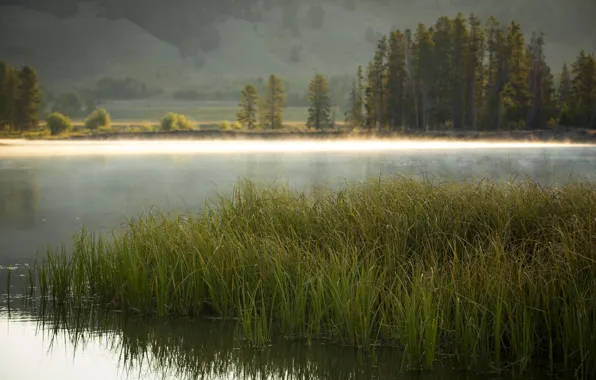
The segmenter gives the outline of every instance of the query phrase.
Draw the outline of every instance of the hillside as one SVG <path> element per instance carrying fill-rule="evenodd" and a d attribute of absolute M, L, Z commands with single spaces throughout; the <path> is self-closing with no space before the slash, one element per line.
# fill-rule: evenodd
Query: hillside
<path fill-rule="evenodd" d="M 0 6 L 0 35 L 12 37 L 0 39 L 0 58 L 16 65 L 30 64 L 37 68 L 45 87 L 56 92 L 74 88 L 90 88 L 102 77 L 123 78 L 127 75 L 168 92 L 185 87 L 206 87 L 237 86 L 246 81 L 276 73 L 297 87 L 305 86 L 308 78 L 317 70 L 329 75 L 353 74 L 358 64 L 366 64 L 374 50 L 374 44 L 366 40 L 367 28 L 379 33 L 386 33 L 393 28 L 414 28 L 418 22 L 433 23 L 437 17 L 444 15 L 454 16 L 459 10 L 466 13 L 476 9 L 466 5 L 444 6 L 438 1 L 435 6 L 422 7 L 403 2 L 390 8 L 379 3 L 368 3 L 351 11 L 338 3 L 321 3 L 325 13 L 322 29 L 313 29 L 310 25 L 307 5 L 298 9 L 295 22 L 299 30 L 299 35 L 282 26 L 282 10 L 279 6 L 261 12 L 261 21 L 252 22 L 233 17 L 214 21 L 212 27 L 219 31 L 219 47 L 204 53 L 191 46 L 186 58 L 182 58 L 183 49 L 157 37 L 137 24 L 125 18 L 111 19 L 104 17 L 101 9 L 93 3 L 79 4 L 77 15 L 60 19 L 46 12 L 15 6 Z M 563 62 L 573 59 L 580 49 L 596 50 L 596 34 L 590 34 L 569 43 L 554 42 L 547 36 L 546 57 L 556 71 Z M 190 31 L 187 45 L 201 37 Z"/>

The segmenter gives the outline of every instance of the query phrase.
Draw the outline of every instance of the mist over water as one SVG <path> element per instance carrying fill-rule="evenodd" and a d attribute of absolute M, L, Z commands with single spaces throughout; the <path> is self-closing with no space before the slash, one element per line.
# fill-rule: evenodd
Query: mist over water
<path fill-rule="evenodd" d="M 232 190 L 240 177 L 264 184 L 287 184 L 293 189 L 316 193 L 324 188 L 337 188 L 367 179 L 400 175 L 422 179 L 468 181 L 484 178 L 499 181 L 531 179 L 543 185 L 556 185 L 571 180 L 593 180 L 596 173 L 596 145 L 473 142 L 364 140 L 338 141 L 110 141 L 79 142 L 39 141 L 0 141 L 0 284 L 6 284 L 8 267 L 13 270 L 13 299 L 18 299 L 28 266 L 46 246 L 70 245 L 72 235 L 84 226 L 91 232 L 104 233 L 153 208 L 166 212 L 199 212 L 208 200 Z M 296 379 L 310 370 L 310 378 L 330 378 L 329 374 L 342 370 L 347 378 L 368 378 L 394 372 L 397 379 L 424 378 L 410 374 L 400 375 L 392 363 L 399 363 L 401 357 L 393 351 L 382 354 L 377 368 L 367 359 L 357 366 L 354 351 L 326 346 L 305 347 L 282 342 L 275 349 L 279 356 L 274 358 L 271 352 L 238 351 L 242 346 L 230 329 L 197 325 L 180 327 L 135 324 L 136 328 L 108 324 L 109 333 L 101 336 L 97 326 L 85 330 L 85 344 L 75 345 L 68 329 L 62 329 L 55 335 L 24 314 L 21 321 L 7 321 L 5 289 L 0 290 L 0 378 L 14 379 L 23 378 L 75 379 L 81 377 L 111 379 L 154 379 L 165 373 L 170 378 L 196 378 L 184 368 L 197 369 L 205 357 L 212 357 L 211 370 L 204 373 L 206 379 L 238 378 L 240 373 L 274 379 L 285 373 Z M 124 372 L 118 357 L 144 347 L 158 350 L 145 357 L 145 362 L 129 363 L 129 372 Z M 461 374 L 441 369 L 427 378 L 457 379 Z M 203 335 L 192 336 L 191 342 L 211 342 L 201 347 L 187 343 L 188 331 L 203 331 Z M 30 358 L 36 365 L 23 364 Z M 218 366 L 228 371 L 213 371 Z M 340 357 L 353 358 L 337 362 Z M 289 358 L 301 358 L 290 363 Z"/>
<path fill-rule="evenodd" d="M 70 244 L 72 235 L 86 225 L 91 232 L 106 232 L 152 208 L 167 212 L 199 212 L 208 200 L 229 193 L 240 177 L 266 184 L 286 184 L 294 189 L 315 192 L 323 188 L 338 188 L 348 183 L 374 178 L 401 175 L 420 178 L 463 181 L 481 179 L 504 181 L 514 178 L 531 179 L 547 186 L 573 179 L 591 180 L 596 172 L 596 146 L 587 145 L 434 141 L 428 142 L 401 140 L 355 140 L 347 141 L 118 141 L 111 142 L 17 141 L 2 141 L 0 147 L 0 265 L 29 262 L 48 245 Z"/>

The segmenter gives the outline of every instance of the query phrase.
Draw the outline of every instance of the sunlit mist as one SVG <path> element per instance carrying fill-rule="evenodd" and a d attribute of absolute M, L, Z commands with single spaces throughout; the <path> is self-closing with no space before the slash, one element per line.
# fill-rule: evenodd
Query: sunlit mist
<path fill-rule="evenodd" d="M 37 141 L 15 140 L 0 140 L 0 157 L 99 155 L 171 155 L 222 154 L 247 153 L 298 153 L 321 152 L 378 152 L 434 150 L 470 150 L 538 148 L 562 148 L 595 146 L 590 144 L 548 143 L 516 142 L 483 142 L 394 140 L 307 141 L 303 140 L 263 141 L 246 140 L 240 141 L 221 140 L 209 141 L 92 141 Z"/>

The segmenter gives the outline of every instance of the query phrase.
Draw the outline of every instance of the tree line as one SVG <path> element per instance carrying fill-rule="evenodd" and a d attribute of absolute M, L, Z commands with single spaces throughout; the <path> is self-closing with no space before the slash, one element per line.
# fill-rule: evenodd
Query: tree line
<path fill-rule="evenodd" d="M 9 65 L 7 63 L 0 61 L 0 127 L 8 126 L 13 129 L 23 132 L 37 127 L 39 120 L 39 112 L 42 99 L 39 84 L 37 73 L 31 66 L 24 66 L 20 69 Z"/>
<path fill-rule="evenodd" d="M 283 125 L 283 114 L 286 104 L 286 93 L 282 79 L 275 74 L 271 74 L 262 90 L 262 97 L 258 88 L 253 84 L 247 84 L 241 92 L 240 110 L 237 114 L 237 120 L 240 125 L 248 129 L 254 129 L 258 127 L 268 127 L 274 129 L 280 129 Z M 327 77 L 317 72 L 310 82 L 307 95 L 310 105 L 308 109 L 308 118 L 305 124 L 311 128 L 319 130 L 333 126 L 334 118 L 329 86 Z"/>
<path fill-rule="evenodd" d="M 420 23 L 414 32 L 396 30 L 378 41 L 374 57 L 365 68 L 359 67 L 352 88 L 345 120 L 355 126 L 396 130 L 481 129 L 490 130 L 538 129 L 556 125 L 596 127 L 596 58 L 583 50 L 570 67 L 564 64 L 558 87 L 544 55 L 545 38 L 543 34 L 534 34 L 527 42 L 519 24 L 515 22 L 502 26 L 493 16 L 484 24 L 473 14 L 466 19 L 461 13 L 454 18 L 441 17 L 430 27 Z"/>

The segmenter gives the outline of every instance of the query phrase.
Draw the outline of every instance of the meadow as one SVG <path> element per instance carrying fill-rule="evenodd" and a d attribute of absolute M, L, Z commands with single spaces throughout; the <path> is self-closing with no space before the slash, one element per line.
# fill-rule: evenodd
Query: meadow
<path fill-rule="evenodd" d="M 120 313 L 161 318 L 205 317 L 237 320 L 249 345 L 263 347 L 276 337 L 307 342 L 326 341 L 373 351 L 380 346 L 398 347 L 403 351 L 402 364 L 411 369 L 431 369 L 447 357 L 465 368 L 507 368 L 521 372 L 537 363 L 555 372 L 562 369 L 584 379 L 596 375 L 596 260 L 594 233 L 596 229 L 596 188 L 590 183 L 572 183 L 547 189 L 531 182 L 494 183 L 486 181 L 472 183 L 417 181 L 405 177 L 351 184 L 339 192 L 324 192 L 315 196 L 281 187 L 268 187 L 242 181 L 232 193 L 212 199 L 199 215 L 170 215 L 151 212 L 114 231 L 113 236 L 95 236 L 84 231 L 75 237 L 74 251 L 49 250 L 30 272 L 31 295 L 36 286 L 45 303 L 68 308 L 91 304 Z"/>

